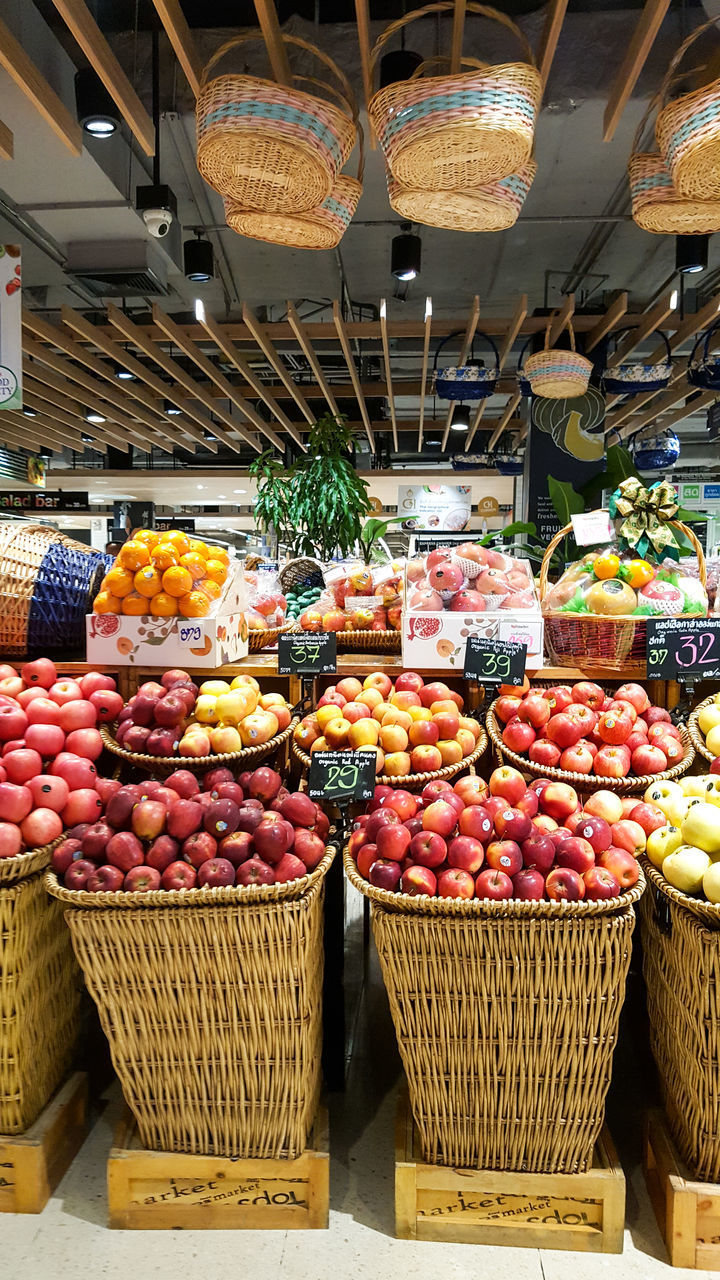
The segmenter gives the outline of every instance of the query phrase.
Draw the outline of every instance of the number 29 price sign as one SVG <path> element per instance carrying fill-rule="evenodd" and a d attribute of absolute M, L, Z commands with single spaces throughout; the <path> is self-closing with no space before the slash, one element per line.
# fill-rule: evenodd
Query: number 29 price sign
<path fill-rule="evenodd" d="M 647 672 L 648 678 L 686 680 L 720 680 L 720 619 L 648 618 L 646 649 Z"/>
<path fill-rule="evenodd" d="M 375 785 L 376 762 L 375 753 L 338 751 L 313 752 L 310 766 L 308 782 L 308 793 L 311 799 L 342 804 L 352 800 L 367 801 L 373 797 Z"/>

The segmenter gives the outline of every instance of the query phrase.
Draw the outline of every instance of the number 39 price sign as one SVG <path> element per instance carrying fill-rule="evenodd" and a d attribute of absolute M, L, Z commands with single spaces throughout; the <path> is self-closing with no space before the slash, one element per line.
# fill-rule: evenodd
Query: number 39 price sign
<path fill-rule="evenodd" d="M 646 648 L 647 672 L 649 678 L 685 680 L 720 680 L 720 619 L 648 618 Z"/>
<path fill-rule="evenodd" d="M 522 685 L 524 680 L 527 654 L 527 647 L 525 643 L 503 641 L 470 635 L 467 640 L 464 670 L 465 677 L 483 684 L 497 684 Z"/>

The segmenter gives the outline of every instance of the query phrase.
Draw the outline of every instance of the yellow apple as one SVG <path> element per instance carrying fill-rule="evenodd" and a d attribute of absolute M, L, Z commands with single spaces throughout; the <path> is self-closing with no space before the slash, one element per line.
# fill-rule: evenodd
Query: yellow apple
<path fill-rule="evenodd" d="M 720 725 L 720 705 L 715 703 L 701 708 L 698 713 L 698 724 L 702 733 L 706 735 L 714 728 Z"/>
<path fill-rule="evenodd" d="M 678 890 L 690 894 L 698 893 L 702 887 L 704 876 L 710 865 L 710 859 L 707 853 L 693 845 L 681 844 L 676 851 L 666 857 L 663 863 L 662 872 L 669 883 Z"/>
<path fill-rule="evenodd" d="M 705 740 L 707 748 L 715 757 L 720 756 L 720 724 L 711 729 L 707 734 Z"/>
<path fill-rule="evenodd" d="M 259 697 L 258 704 L 260 708 L 265 710 L 270 709 L 277 705 L 283 707 L 286 705 L 286 700 L 281 693 L 276 693 L 270 692 Z"/>
<path fill-rule="evenodd" d="M 694 845 L 710 855 L 720 854 L 720 815 L 716 806 L 708 803 L 698 802 L 690 810 L 681 827 L 683 842 L 690 845 Z"/>
<path fill-rule="evenodd" d="M 684 797 L 682 796 L 678 799 L 673 797 L 660 806 L 670 824 L 680 827 L 684 821 L 691 807 L 702 802 L 698 797 Z"/>
<path fill-rule="evenodd" d="M 241 674 L 233 679 L 231 686 L 232 689 L 246 687 L 252 688 L 259 696 L 260 692 L 260 686 L 257 680 L 252 676 Z"/>
<path fill-rule="evenodd" d="M 217 698 L 216 709 L 218 719 L 226 723 L 237 725 L 241 720 L 254 711 L 257 704 L 257 696 L 254 690 L 242 688 L 237 688 L 222 694 Z"/>
<path fill-rule="evenodd" d="M 679 848 L 683 841 L 680 829 L 670 824 L 651 832 L 647 839 L 646 852 L 649 859 L 656 868 L 661 869 L 664 859 Z"/>
<path fill-rule="evenodd" d="M 197 720 L 203 724 L 216 724 L 219 718 L 217 708 L 217 703 L 218 699 L 217 695 L 206 693 L 200 695 L 197 700 L 194 713 Z"/>
<path fill-rule="evenodd" d="M 710 902 L 716 904 L 720 903 L 720 862 L 714 862 L 707 870 L 703 877 L 702 887 L 706 897 Z"/>
<path fill-rule="evenodd" d="M 323 751 L 328 750 L 328 744 L 324 736 L 320 736 L 310 745 L 310 753 L 311 755 L 316 751 Z"/>
<path fill-rule="evenodd" d="M 655 804 L 665 813 L 667 812 L 665 806 L 674 796 L 677 801 L 683 799 L 683 791 L 679 784 L 671 781 L 662 781 L 654 783 L 649 786 L 644 794 L 644 798 L 645 802 Z"/>
<path fill-rule="evenodd" d="M 317 708 L 316 717 L 319 728 L 324 733 L 325 729 L 331 720 L 335 718 L 344 718 L 342 715 L 342 707 L 329 703 Z"/>
<path fill-rule="evenodd" d="M 708 779 L 706 775 L 696 775 L 687 775 L 678 781 L 683 793 L 686 797 L 704 797 L 706 794 L 706 790 Z"/>
<path fill-rule="evenodd" d="M 247 747 L 263 744 L 267 742 L 279 732 L 277 719 L 272 712 L 259 710 L 246 716 L 240 721 L 238 726 L 243 745 Z M 236 693 L 241 691 L 236 689 Z"/>
<path fill-rule="evenodd" d="M 183 757 L 196 758 L 211 755 L 211 744 L 209 735 L 203 731 L 190 734 L 185 734 L 179 743 L 178 754 Z"/>
<path fill-rule="evenodd" d="M 211 679 L 200 684 L 199 693 L 212 695 L 216 697 L 223 693 L 228 692 L 230 687 L 226 681 L 214 679 Z"/>
<path fill-rule="evenodd" d="M 219 754 L 233 753 L 242 750 L 243 745 L 241 737 L 237 729 L 230 725 L 215 726 L 210 733 L 210 741 L 213 751 Z"/>

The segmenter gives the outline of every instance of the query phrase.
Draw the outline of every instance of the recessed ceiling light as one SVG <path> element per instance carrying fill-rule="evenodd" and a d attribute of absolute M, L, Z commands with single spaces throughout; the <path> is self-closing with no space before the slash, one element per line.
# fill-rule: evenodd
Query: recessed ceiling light
<path fill-rule="evenodd" d="M 240 488 L 242 489 L 234 489 L 233 492 L 235 494 L 241 494 L 247 492 L 247 491 L 248 490 Z"/>
<path fill-rule="evenodd" d="M 106 418 L 99 412 L 91 409 L 87 409 L 85 415 L 85 420 L 90 423 L 101 424 L 106 422 Z"/>
<path fill-rule="evenodd" d="M 218 498 L 221 500 L 225 499 L 227 495 L 223 494 L 218 494 Z"/>
<path fill-rule="evenodd" d="M 199 490 L 203 490 L 204 488 L 205 487 L 201 484 L 197 484 L 196 488 Z"/>

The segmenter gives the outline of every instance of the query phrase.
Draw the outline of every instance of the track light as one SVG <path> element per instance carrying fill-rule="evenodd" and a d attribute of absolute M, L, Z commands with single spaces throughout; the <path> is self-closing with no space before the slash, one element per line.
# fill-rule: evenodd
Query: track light
<path fill-rule="evenodd" d="M 405 282 L 412 281 L 420 274 L 421 266 L 421 240 L 419 236 L 412 234 L 407 230 L 403 229 L 403 233 L 393 238 L 391 246 L 391 272 L 399 280 Z"/>
<path fill-rule="evenodd" d="M 675 237 L 676 253 L 675 267 L 677 271 L 686 274 L 700 273 L 707 268 L 708 260 L 709 235 L 679 235 Z"/>
<path fill-rule="evenodd" d="M 101 424 L 106 422 L 106 418 L 97 411 L 88 408 L 85 412 L 85 419 L 88 423 L 97 424 Z"/>
<path fill-rule="evenodd" d="M 113 135 L 117 130 L 121 122 L 118 110 L 113 100 L 92 68 L 88 67 L 78 71 L 75 76 L 75 90 L 77 118 L 85 132 L 98 139 L 104 139 Z"/>
<path fill-rule="evenodd" d="M 130 371 L 121 365 L 116 363 L 114 369 L 116 377 L 121 380 L 135 380 L 135 374 Z"/>
<path fill-rule="evenodd" d="M 93 443 L 92 437 L 82 432 L 81 437 L 81 442 L 86 445 L 89 445 Z"/>
<path fill-rule="evenodd" d="M 171 401 L 165 397 L 163 407 L 164 411 L 167 415 L 174 416 L 181 414 L 181 409 Z"/>
<path fill-rule="evenodd" d="M 184 272 L 186 278 L 193 282 L 206 282 L 213 278 L 214 274 L 213 247 L 209 241 L 201 237 L 200 233 L 196 233 L 198 239 L 185 241 L 183 246 Z"/>
<path fill-rule="evenodd" d="M 451 421 L 451 430 L 456 431 L 465 431 L 469 428 L 470 422 L 469 411 L 467 406 L 463 404 L 454 405 Z"/>
<path fill-rule="evenodd" d="M 36 418 L 37 414 L 36 410 L 28 406 L 23 407 L 23 412 L 24 416 L 31 418 Z"/>

